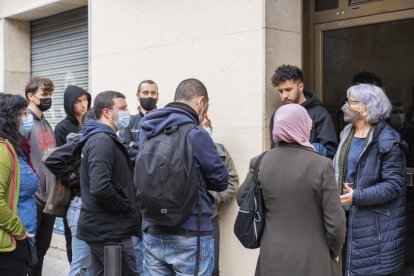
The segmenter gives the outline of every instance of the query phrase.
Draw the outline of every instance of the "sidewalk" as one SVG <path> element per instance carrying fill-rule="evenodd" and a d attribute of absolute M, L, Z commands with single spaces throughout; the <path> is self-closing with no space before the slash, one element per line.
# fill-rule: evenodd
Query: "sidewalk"
<path fill-rule="evenodd" d="M 68 275 L 69 269 L 69 263 L 67 259 L 66 251 L 65 240 L 64 236 L 59 234 L 53 233 L 51 244 L 49 249 L 45 257 L 43 267 L 43 275 L 52 276 L 59 276 Z"/>

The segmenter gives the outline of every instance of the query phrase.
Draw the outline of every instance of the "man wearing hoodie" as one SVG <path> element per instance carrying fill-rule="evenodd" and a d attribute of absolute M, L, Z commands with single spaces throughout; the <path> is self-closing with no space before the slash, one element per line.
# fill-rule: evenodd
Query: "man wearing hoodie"
<path fill-rule="evenodd" d="M 132 164 L 125 148 L 119 141 L 116 132 L 128 126 L 130 117 L 124 95 L 114 91 L 106 91 L 98 94 L 94 101 L 94 112 L 97 120 L 90 120 L 84 124 L 82 136 L 76 147 L 74 155 L 81 155 L 80 176 L 80 182 L 82 202 L 82 207 L 78 221 L 77 238 L 86 242 L 89 246 L 92 258 L 91 267 L 94 275 L 104 275 L 104 246 L 116 244 L 122 247 L 122 275 L 138 275 L 131 236 L 138 236 L 139 222 L 139 216 L 136 203 L 132 172 Z"/>
<path fill-rule="evenodd" d="M 275 71 L 272 77 L 272 83 L 279 93 L 283 103 L 284 104 L 294 103 L 302 105 L 307 111 L 313 122 L 310 141 L 318 152 L 332 159 L 334 157 L 338 144 L 337 136 L 335 130 L 332 118 L 326 109 L 312 92 L 304 90 L 303 76 L 302 72 L 298 67 L 290 65 L 280 65 Z M 274 120 L 274 114 L 273 114 L 270 121 L 270 132 L 272 135 Z M 272 138 L 271 143 L 272 148 L 276 145 Z"/>
<path fill-rule="evenodd" d="M 64 93 L 64 109 L 66 114 L 66 118 L 65 118 L 56 125 L 54 132 L 55 139 L 57 148 L 67 143 L 67 138 L 68 134 L 73 133 L 78 133 L 81 129 L 81 125 L 82 119 L 85 114 L 90 107 L 91 101 L 91 95 L 80 87 L 72 85 L 68 85 Z M 73 262 L 72 261 L 72 238 L 70 228 L 66 217 L 63 217 L 64 231 L 66 242 L 67 255 L 69 263 Z M 73 193 L 73 197 L 80 195 L 79 190 L 78 190 Z"/>
<path fill-rule="evenodd" d="M 195 206 L 190 216 L 173 228 L 158 225 L 143 218 L 142 228 L 143 232 L 144 264 L 144 275 L 193 275 L 198 268 L 198 275 L 211 275 L 213 268 L 214 250 L 212 232 L 211 217 L 213 213 L 213 200 L 206 190 L 221 192 L 227 189 L 228 183 L 228 174 L 225 166 L 209 134 L 200 125 L 207 113 L 209 100 L 206 88 L 203 83 L 195 79 L 188 79 L 181 82 L 176 89 L 174 102 L 168 104 L 165 108 L 157 109 L 149 113 L 142 119 L 139 137 L 140 148 L 142 142 L 155 137 L 167 130 L 191 123 L 195 125 L 186 134 L 189 143 L 192 147 L 194 167 L 197 178 L 195 185 L 200 185 L 200 207 Z M 200 257 L 197 253 L 197 235 L 200 235 Z M 136 186 L 139 181 L 136 164 L 135 171 L 135 178 Z M 199 266 L 196 268 L 197 260 L 199 258 Z M 197 208 L 201 211 L 199 217 Z"/>
<path fill-rule="evenodd" d="M 43 164 L 41 160 L 45 152 L 49 149 L 55 147 L 55 141 L 52 128 L 44 116 L 44 112 L 48 110 L 52 105 L 52 96 L 54 89 L 54 84 L 50 79 L 41 77 L 32 77 L 25 87 L 25 94 L 26 98 L 29 102 L 28 109 L 34 117 L 32 130 L 26 136 L 30 142 L 31 148 L 31 153 L 30 155 L 33 166 L 39 178 L 39 188 L 35 194 L 37 213 L 37 221 L 35 241 L 37 254 L 38 263 L 29 269 L 28 274 L 38 276 L 42 275 L 43 260 L 50 245 L 55 220 L 54 216 L 43 213 L 51 188 L 55 184 L 56 178 Z"/>

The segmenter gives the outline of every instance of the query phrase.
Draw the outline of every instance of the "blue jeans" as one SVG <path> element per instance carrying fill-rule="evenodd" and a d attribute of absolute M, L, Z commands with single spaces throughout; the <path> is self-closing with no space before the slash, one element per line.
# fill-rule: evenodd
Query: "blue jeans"
<path fill-rule="evenodd" d="M 170 275 L 187 276 L 194 275 L 197 255 L 197 237 L 192 237 L 163 234 L 157 234 L 143 233 L 144 267 L 144 275 L 153 276 L 163 276 Z M 214 254 L 214 241 L 212 236 L 201 236 L 200 241 L 199 274 L 201 276 L 208 276 L 212 275 Z"/>
<path fill-rule="evenodd" d="M 143 275 L 143 251 L 142 240 L 141 240 L 137 237 L 133 236 L 132 239 L 133 244 L 135 253 L 137 269 L 140 275 Z"/>
<path fill-rule="evenodd" d="M 80 212 L 82 206 L 81 197 L 74 197 L 71 202 L 67 212 L 67 219 L 69 227 L 71 231 L 72 239 L 72 262 L 70 267 L 69 276 L 75 276 L 92 275 L 91 268 L 91 254 L 90 249 L 86 242 L 80 240 L 76 237 L 78 225 L 78 221 Z"/>

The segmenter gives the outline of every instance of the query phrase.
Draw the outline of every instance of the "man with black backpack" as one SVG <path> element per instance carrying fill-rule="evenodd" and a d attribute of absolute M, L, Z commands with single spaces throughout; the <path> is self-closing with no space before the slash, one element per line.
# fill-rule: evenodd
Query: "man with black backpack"
<path fill-rule="evenodd" d="M 210 136 L 199 124 L 206 115 L 208 108 L 208 96 L 206 87 L 197 79 L 188 79 L 181 82 L 176 89 L 174 101 L 163 108 L 155 110 L 148 114 L 142 119 L 139 140 L 139 152 L 136 158 L 134 180 L 137 190 L 137 198 L 143 218 L 144 275 L 211 275 L 213 267 L 214 251 L 211 221 L 213 200 L 206 190 L 219 191 L 224 191 L 228 184 L 228 176 L 226 168 Z"/>

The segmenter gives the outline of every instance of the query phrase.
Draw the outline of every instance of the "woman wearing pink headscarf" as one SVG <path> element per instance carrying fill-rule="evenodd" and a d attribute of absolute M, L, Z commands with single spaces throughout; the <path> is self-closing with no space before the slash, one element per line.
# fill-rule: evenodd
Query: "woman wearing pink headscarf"
<path fill-rule="evenodd" d="M 265 209 L 265 227 L 261 239 L 260 252 L 255 275 L 306 275 L 310 276 L 341 275 L 339 255 L 344 242 L 346 229 L 344 212 L 338 197 L 338 192 L 331 160 L 317 153 L 309 141 L 312 122 L 305 108 L 297 104 L 287 104 L 279 108 L 275 114 L 274 121 L 273 138 L 277 146 L 265 154 L 260 165 L 258 177 L 263 197 Z M 249 172 L 237 195 L 237 203 L 241 203 L 247 193 L 252 180 L 257 157 L 251 159 Z"/>

